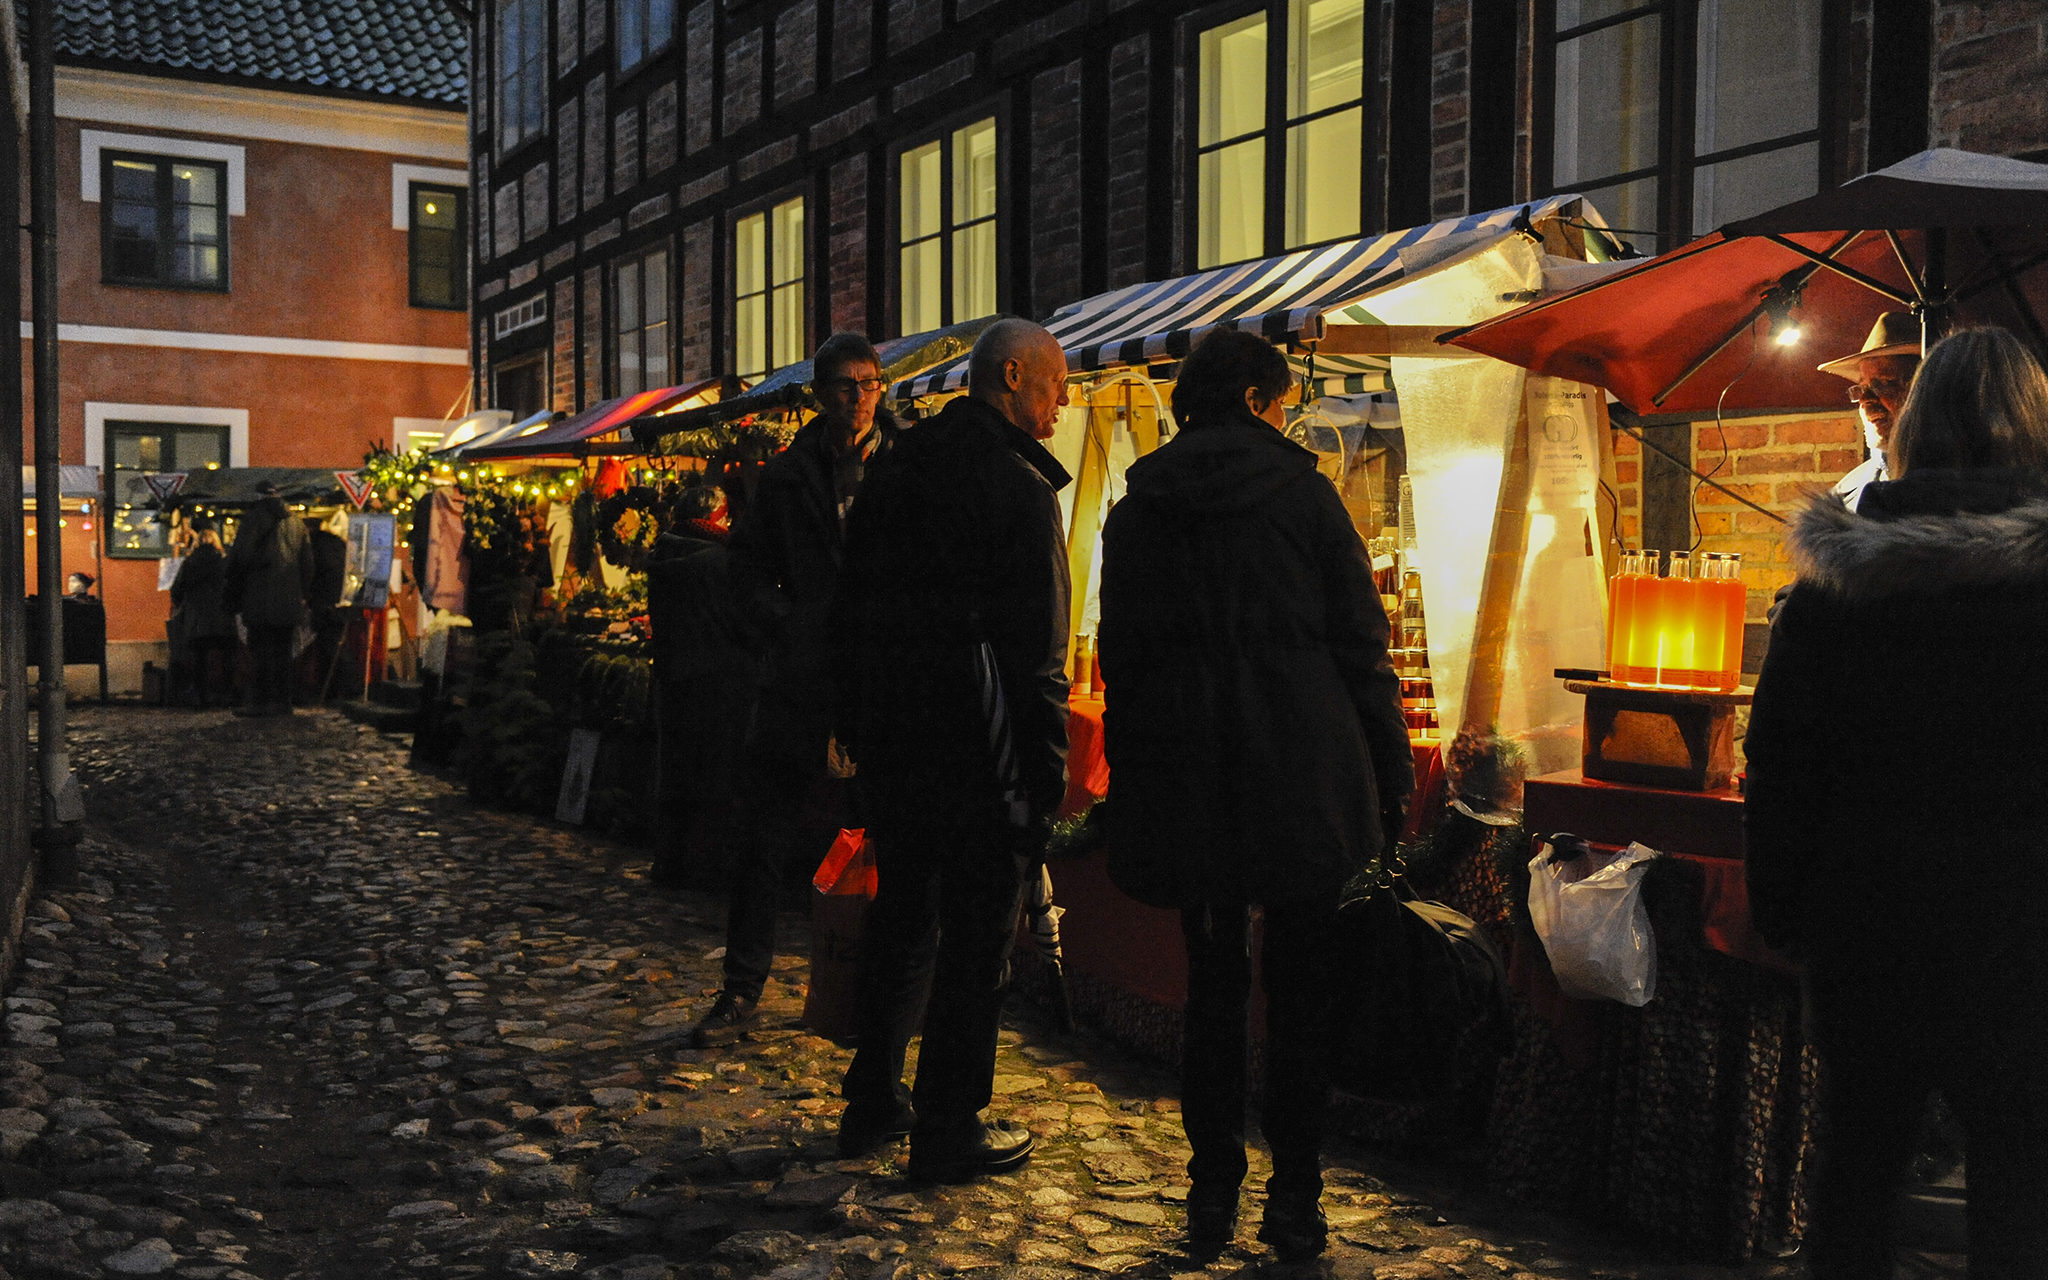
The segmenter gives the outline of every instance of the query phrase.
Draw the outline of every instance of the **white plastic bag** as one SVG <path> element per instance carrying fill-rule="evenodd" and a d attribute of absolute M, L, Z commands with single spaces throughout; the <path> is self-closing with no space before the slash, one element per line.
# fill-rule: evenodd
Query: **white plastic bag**
<path fill-rule="evenodd" d="M 1577 838 L 1560 836 L 1542 843 L 1530 864 L 1529 910 L 1557 981 L 1566 995 L 1584 999 L 1611 999 L 1633 1007 L 1644 1006 L 1655 994 L 1656 978 L 1654 939 L 1640 890 L 1648 862 L 1660 854 L 1637 842 L 1609 857 L 1591 851 Z"/>

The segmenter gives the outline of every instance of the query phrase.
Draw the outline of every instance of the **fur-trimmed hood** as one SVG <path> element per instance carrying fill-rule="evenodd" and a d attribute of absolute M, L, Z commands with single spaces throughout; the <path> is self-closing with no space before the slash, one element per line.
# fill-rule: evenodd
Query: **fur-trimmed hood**
<path fill-rule="evenodd" d="M 1873 485 L 1866 489 L 1860 513 L 1849 511 L 1840 495 L 1820 495 L 1794 518 L 1787 540 L 1798 579 L 1854 600 L 1872 601 L 1907 594 L 1937 594 L 1984 588 L 2048 586 L 2048 493 L 2035 478 L 2002 473 L 1945 473 Z"/>

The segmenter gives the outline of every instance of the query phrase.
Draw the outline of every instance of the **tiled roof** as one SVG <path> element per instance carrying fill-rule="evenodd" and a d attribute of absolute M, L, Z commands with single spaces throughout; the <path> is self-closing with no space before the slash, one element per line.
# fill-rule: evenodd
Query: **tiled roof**
<path fill-rule="evenodd" d="M 183 71 L 205 78 L 228 77 L 293 89 L 324 90 L 452 106 L 467 104 L 467 29 L 442 0 L 56 0 L 56 47 L 59 62 L 80 61 L 146 72 Z"/>

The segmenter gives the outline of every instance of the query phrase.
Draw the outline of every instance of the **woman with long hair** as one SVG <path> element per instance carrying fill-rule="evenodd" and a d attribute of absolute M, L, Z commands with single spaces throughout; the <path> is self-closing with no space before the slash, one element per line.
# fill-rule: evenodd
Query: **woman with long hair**
<path fill-rule="evenodd" d="M 1939 1088 L 1965 1129 L 1972 1278 L 2048 1275 L 2048 836 L 2038 798 L 2048 767 L 2048 377 L 2028 349 L 2003 329 L 1954 333 L 1924 360 L 1889 443 L 1891 481 L 1870 484 L 1854 514 L 1833 497 L 1819 497 L 1795 519 L 1789 541 L 1798 580 L 1775 620 L 1746 738 L 1748 880 L 1755 921 L 1764 938 L 1804 963 L 1810 1031 L 1825 1071 L 1824 1126 L 1807 1243 L 1817 1279 L 1891 1277 L 1894 1208 L 1932 1093 Z"/>
<path fill-rule="evenodd" d="M 1291 374 L 1282 354 L 1256 335 L 1223 329 L 1206 338 L 1183 363 L 1172 403 L 1180 434 L 1129 469 L 1127 494 L 1105 524 L 1100 636 L 1106 700 L 1105 737 L 1116 805 L 1111 874 L 1135 898 L 1181 910 L 1188 965 L 1181 1111 L 1192 1150 L 1187 1230 L 1192 1253 L 1216 1252 L 1232 1239 L 1244 1174 L 1251 909 L 1262 908 L 1266 1025 L 1263 1127 L 1274 1162 L 1259 1236 L 1289 1260 L 1319 1255 L 1326 1239 L 1319 1157 L 1329 1080 L 1327 1045 L 1335 929 L 1341 886 L 1395 840 L 1413 784 L 1411 755 L 1387 647 L 1390 630 L 1365 550 L 1333 486 L 1316 471 L 1314 455 L 1281 435 Z"/>

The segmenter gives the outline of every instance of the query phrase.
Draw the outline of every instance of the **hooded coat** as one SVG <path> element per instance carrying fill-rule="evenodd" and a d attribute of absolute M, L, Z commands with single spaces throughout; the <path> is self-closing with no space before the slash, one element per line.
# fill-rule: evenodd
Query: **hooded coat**
<path fill-rule="evenodd" d="M 2036 935 L 2048 917 L 2048 842 L 2040 800 L 2048 758 L 2048 491 L 2039 478 L 2006 472 L 1925 470 L 1867 487 L 1855 514 L 1833 496 L 1819 498 L 1796 518 L 1788 541 L 1799 579 L 1776 616 L 1748 727 L 1745 816 L 1747 875 L 1754 922 L 1773 946 L 1863 969 L 1974 964 L 2022 939 L 2025 966 L 2048 975 Z"/>
<path fill-rule="evenodd" d="M 309 537 L 303 521 L 292 518 L 281 498 L 271 497 L 246 510 L 226 557 L 226 601 L 248 627 L 294 627 L 304 618 L 306 598 L 313 584 L 315 567 Z"/>
<path fill-rule="evenodd" d="M 1105 683 L 1105 743 L 1115 807 L 1112 872 L 1125 892 L 1153 904 L 1330 902 L 1397 829 L 1413 784 L 1412 757 L 1388 649 L 1390 628 L 1363 545 L 1333 487 L 1316 470 L 1313 455 L 1246 410 L 1188 429 L 1129 468 L 1127 496 L 1112 509 L 1105 527 L 1099 644 Z"/>

